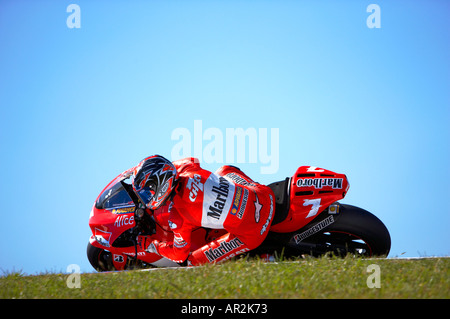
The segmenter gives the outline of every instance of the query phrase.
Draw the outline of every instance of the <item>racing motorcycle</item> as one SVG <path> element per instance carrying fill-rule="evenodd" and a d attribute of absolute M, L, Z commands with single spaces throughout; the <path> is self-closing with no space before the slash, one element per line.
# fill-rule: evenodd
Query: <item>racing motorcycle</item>
<path fill-rule="evenodd" d="M 274 255 L 292 257 L 308 255 L 319 256 L 330 253 L 339 256 L 350 254 L 358 256 L 387 256 L 390 250 L 391 240 L 387 228 L 377 217 L 365 210 L 352 205 L 342 204 L 338 201 L 344 198 L 350 188 L 346 175 L 311 166 L 300 166 L 293 175 L 283 180 L 269 184 L 275 195 L 275 208 L 273 220 L 266 239 L 259 247 L 246 254 L 253 255 Z M 87 256 L 92 266 L 98 271 L 122 270 L 136 268 L 182 266 L 177 263 L 153 253 L 147 252 L 138 244 L 138 236 L 149 236 L 160 241 L 173 241 L 173 236 L 168 223 L 169 205 L 165 205 L 149 214 L 139 201 L 131 185 L 131 168 L 112 180 L 97 197 L 90 214 L 89 223 L 92 232 L 87 248 Z M 191 252 L 223 235 L 227 231 L 200 227 L 192 232 Z"/>

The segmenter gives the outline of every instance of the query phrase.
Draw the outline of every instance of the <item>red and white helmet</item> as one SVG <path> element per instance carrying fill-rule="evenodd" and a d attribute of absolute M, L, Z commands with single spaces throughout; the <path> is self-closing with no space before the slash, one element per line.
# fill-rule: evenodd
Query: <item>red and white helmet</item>
<path fill-rule="evenodd" d="M 133 181 L 132 185 L 135 192 L 144 205 L 148 208 L 154 210 L 162 206 L 171 193 L 176 184 L 177 176 L 177 172 L 175 166 L 170 161 L 163 157 L 158 155 L 154 155 L 146 158 L 139 163 L 134 170 L 133 175 Z"/>

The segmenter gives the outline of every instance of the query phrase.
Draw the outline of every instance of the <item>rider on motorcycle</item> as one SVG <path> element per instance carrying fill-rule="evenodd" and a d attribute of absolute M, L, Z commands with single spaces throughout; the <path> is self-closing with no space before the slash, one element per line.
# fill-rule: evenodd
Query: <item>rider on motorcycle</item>
<path fill-rule="evenodd" d="M 149 252 L 158 254 L 178 263 L 186 263 L 190 265 L 198 265 L 223 261 L 258 247 L 263 241 L 267 235 L 274 215 L 275 204 L 273 191 L 268 187 L 255 182 L 235 166 L 223 166 L 213 173 L 201 168 L 196 158 L 187 158 L 172 162 L 161 156 L 156 155 L 145 158 L 133 170 L 133 188 L 142 203 L 152 212 L 168 204 L 168 223 L 174 235 L 173 241 L 164 242 L 155 240 L 151 242 L 143 241 L 144 249 Z M 200 227 L 215 229 L 225 229 L 228 233 L 210 242 L 204 246 L 190 253 L 191 245 L 191 232 Z"/>

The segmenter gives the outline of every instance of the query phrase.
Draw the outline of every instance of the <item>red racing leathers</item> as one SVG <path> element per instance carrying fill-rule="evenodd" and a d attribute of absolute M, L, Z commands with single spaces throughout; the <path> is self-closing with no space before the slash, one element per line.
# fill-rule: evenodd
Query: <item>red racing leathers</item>
<path fill-rule="evenodd" d="M 169 212 L 168 219 L 169 225 L 174 234 L 173 242 L 154 242 L 153 247 L 159 255 L 182 264 L 187 258 L 188 265 L 198 265 L 223 261 L 237 255 L 258 247 L 266 237 L 273 218 L 275 205 L 273 192 L 269 187 L 256 183 L 235 166 L 223 166 L 214 173 L 202 169 L 195 158 L 188 158 L 173 162 L 179 175 L 178 183 L 172 201 L 167 203 Z M 191 232 L 199 227 L 218 229 L 224 229 L 229 232 L 191 253 Z"/>

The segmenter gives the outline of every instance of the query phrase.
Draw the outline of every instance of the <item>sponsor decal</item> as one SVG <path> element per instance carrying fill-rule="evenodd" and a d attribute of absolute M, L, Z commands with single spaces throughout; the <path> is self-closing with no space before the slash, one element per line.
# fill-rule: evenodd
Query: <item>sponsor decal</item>
<path fill-rule="evenodd" d="M 164 195 L 164 193 L 168 190 L 170 182 L 168 181 L 166 181 L 162 187 L 160 191 L 160 196 Z"/>
<path fill-rule="evenodd" d="M 244 193 L 241 205 L 238 213 L 237 216 L 240 219 L 242 219 L 243 215 L 244 214 L 248 199 L 249 191 L 246 189 L 244 189 Z"/>
<path fill-rule="evenodd" d="M 169 220 L 168 221 L 169 227 L 172 229 L 176 229 L 178 227 L 177 224 L 174 223 Z"/>
<path fill-rule="evenodd" d="M 334 221 L 333 215 L 330 215 L 330 216 L 313 226 L 307 230 L 301 233 L 294 236 L 293 238 L 296 244 L 298 244 L 303 240 L 308 237 L 318 232 L 329 225 L 335 222 Z"/>
<path fill-rule="evenodd" d="M 125 261 L 123 257 L 123 255 L 119 255 L 115 254 L 113 256 L 114 261 L 118 263 L 123 263 Z"/>
<path fill-rule="evenodd" d="M 112 209 L 111 213 L 114 214 L 122 214 L 127 213 L 134 212 L 135 208 L 134 204 L 133 206 L 128 207 L 124 207 L 113 209 Z"/>
<path fill-rule="evenodd" d="M 182 248 L 186 246 L 187 244 L 187 243 L 182 237 L 179 233 L 174 233 L 174 237 L 173 246 L 177 248 Z"/>
<path fill-rule="evenodd" d="M 231 210 L 230 209 L 230 214 L 236 216 L 240 219 L 242 219 L 246 206 L 248 198 L 248 194 L 249 192 L 248 190 L 238 186 L 237 185 L 236 189 Z"/>
<path fill-rule="evenodd" d="M 219 180 L 219 187 L 215 186 L 213 186 L 211 192 L 215 193 L 216 195 L 216 199 L 213 204 L 214 205 L 210 205 L 207 214 L 208 217 L 218 220 L 221 216 L 226 203 L 229 192 L 229 182 L 224 177 L 220 177 Z"/>
<path fill-rule="evenodd" d="M 110 247 L 109 239 L 112 233 L 110 232 L 104 231 L 100 229 L 96 228 L 95 227 L 94 233 L 94 237 L 97 242 L 101 245 L 106 247 Z"/>
<path fill-rule="evenodd" d="M 272 195 L 269 195 L 270 199 L 270 210 L 269 215 L 261 230 L 260 235 L 263 235 L 264 233 L 267 229 L 268 228 L 273 215 L 273 200 Z"/>
<path fill-rule="evenodd" d="M 236 184 L 242 185 L 245 186 L 257 186 L 258 184 L 259 183 L 254 183 L 246 181 L 243 177 L 240 176 L 235 173 L 229 173 L 224 176 L 228 178 L 231 180 Z"/>
<path fill-rule="evenodd" d="M 135 257 L 136 255 L 135 253 L 128 252 L 124 252 L 124 254 L 131 257 Z M 144 251 L 142 252 L 138 252 L 137 256 L 138 255 L 139 256 L 144 256 L 148 253 Z"/>
<path fill-rule="evenodd" d="M 202 208 L 202 220 L 201 225 L 206 228 L 219 229 L 223 229 L 223 224 L 231 211 L 233 203 L 235 199 L 236 187 L 234 183 L 221 176 L 212 173 L 206 180 L 204 183 L 204 188 Z"/>
<path fill-rule="evenodd" d="M 319 199 L 305 199 L 303 205 L 303 206 L 307 206 L 311 205 L 312 206 L 311 209 L 306 217 L 307 218 L 315 216 L 318 212 L 321 206 L 323 205 L 320 205 L 321 201 L 321 198 L 317 198 Z"/>
<path fill-rule="evenodd" d="M 228 253 L 244 245 L 244 244 L 239 238 L 235 238 L 231 240 L 227 242 L 227 241 L 222 242 L 217 248 L 211 248 L 205 251 L 204 252 L 205 255 L 209 261 L 209 262 L 213 262 Z"/>
<path fill-rule="evenodd" d="M 255 191 L 255 195 L 256 201 L 254 202 L 255 208 L 255 212 L 254 214 L 255 218 L 255 222 L 258 223 L 259 223 L 260 219 L 260 212 L 263 205 L 260 204 L 256 193 Z"/>
<path fill-rule="evenodd" d="M 186 188 L 190 189 L 189 198 L 192 202 L 195 202 L 196 199 L 199 193 L 199 192 L 203 192 L 204 186 L 202 182 L 201 184 L 201 175 L 195 174 L 194 173 L 194 177 L 189 179 L 187 183 Z"/>
<path fill-rule="evenodd" d="M 111 195 L 112 191 L 112 189 L 109 189 L 108 193 L 105 195 L 105 200 Z"/>
<path fill-rule="evenodd" d="M 130 226 L 134 225 L 134 216 L 118 216 L 115 221 L 114 224 L 115 227 Z"/>
<path fill-rule="evenodd" d="M 298 179 L 296 185 L 299 187 L 309 187 L 313 186 L 317 189 L 321 189 L 323 187 L 331 187 L 334 189 L 341 189 L 342 187 L 343 182 L 343 178 L 306 178 L 304 179 Z"/>

